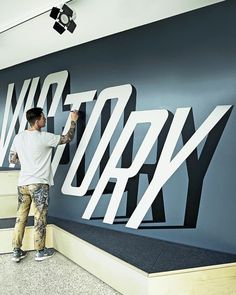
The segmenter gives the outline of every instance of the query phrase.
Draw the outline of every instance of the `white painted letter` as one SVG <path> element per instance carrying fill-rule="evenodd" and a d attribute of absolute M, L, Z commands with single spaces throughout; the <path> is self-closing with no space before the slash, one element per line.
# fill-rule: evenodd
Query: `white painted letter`
<path fill-rule="evenodd" d="M 143 164 L 165 123 L 168 117 L 168 111 L 164 110 L 155 110 L 149 111 L 132 112 L 113 151 L 113 152 L 106 166 L 95 190 L 83 215 L 82 218 L 89 220 L 110 178 L 117 178 L 117 182 L 108 207 L 104 220 L 107 223 L 113 223 L 115 216 L 127 183 L 128 179 L 137 174 Z M 128 168 L 115 168 L 137 124 L 150 123 L 150 126 L 146 135 L 133 161 L 132 165 Z"/>

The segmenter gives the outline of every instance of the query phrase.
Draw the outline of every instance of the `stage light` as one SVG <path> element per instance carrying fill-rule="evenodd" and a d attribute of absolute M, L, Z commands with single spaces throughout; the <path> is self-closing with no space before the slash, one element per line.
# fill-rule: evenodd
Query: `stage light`
<path fill-rule="evenodd" d="M 66 30 L 67 30 L 71 33 L 73 33 L 76 27 L 76 22 L 75 24 L 74 20 L 76 16 L 72 9 L 68 7 L 68 6 L 64 4 L 61 9 L 56 7 L 53 7 L 50 13 L 50 17 L 51 17 L 56 20 L 56 21 L 53 27 L 59 34 L 61 34 Z"/>

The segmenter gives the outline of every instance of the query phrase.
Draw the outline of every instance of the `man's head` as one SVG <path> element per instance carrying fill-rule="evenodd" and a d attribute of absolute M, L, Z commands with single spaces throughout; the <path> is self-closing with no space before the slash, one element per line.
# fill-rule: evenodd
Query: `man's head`
<path fill-rule="evenodd" d="M 35 128 L 40 129 L 44 127 L 45 127 L 46 121 L 46 119 L 43 113 L 43 109 L 38 107 L 34 108 L 32 108 L 27 111 L 26 114 L 26 118 L 29 123 L 31 127 L 37 127 Z"/>

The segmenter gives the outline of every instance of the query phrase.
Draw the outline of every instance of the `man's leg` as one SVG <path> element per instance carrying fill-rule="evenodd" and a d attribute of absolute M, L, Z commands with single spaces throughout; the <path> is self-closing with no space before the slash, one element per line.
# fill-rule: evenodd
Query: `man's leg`
<path fill-rule="evenodd" d="M 26 254 L 26 253 L 20 249 L 22 245 L 22 241 L 24 236 L 25 228 L 31 204 L 31 199 L 27 186 L 19 186 L 18 189 L 18 201 L 17 216 L 14 231 L 13 238 L 13 242 L 12 242 L 14 250 L 13 251 L 13 255 L 12 260 L 16 262 L 18 262 L 27 255 Z"/>
<path fill-rule="evenodd" d="M 35 205 L 34 219 L 34 223 L 35 235 L 34 240 L 36 252 L 36 255 L 35 260 L 36 260 L 40 261 L 50 257 L 55 253 L 50 249 L 45 248 L 46 233 L 47 217 L 48 210 L 49 194 L 49 186 L 46 184 L 35 184 L 29 186 L 30 191 L 33 201 Z"/>

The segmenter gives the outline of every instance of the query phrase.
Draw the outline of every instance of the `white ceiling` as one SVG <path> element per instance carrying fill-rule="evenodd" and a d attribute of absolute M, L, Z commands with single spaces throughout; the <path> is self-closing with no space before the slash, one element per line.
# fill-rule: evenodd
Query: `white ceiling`
<path fill-rule="evenodd" d="M 47 0 L 42 0 L 38 1 L 34 0 L 13 0 L 1 2 L 0 17 L 0 70 L 16 64 L 66 48 L 87 42 L 102 37 L 119 32 L 145 24 L 215 3 L 225 1 L 223 0 L 122 0 L 72 0 L 67 5 L 71 7 L 76 13 L 77 17 L 75 21 L 78 25 L 73 34 L 66 31 L 60 36 L 53 28 L 54 20 L 49 17 L 50 10 L 53 6 L 57 6 L 69 1 Z"/>

